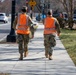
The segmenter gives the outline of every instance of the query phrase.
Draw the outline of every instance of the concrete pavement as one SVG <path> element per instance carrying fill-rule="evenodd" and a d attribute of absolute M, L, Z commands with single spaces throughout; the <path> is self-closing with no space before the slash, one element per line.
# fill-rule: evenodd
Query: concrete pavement
<path fill-rule="evenodd" d="M 37 31 L 35 32 L 35 36 L 29 44 L 29 53 L 27 57 L 22 60 L 24 61 L 20 61 L 18 60 L 19 56 L 18 49 L 18 45 L 15 43 L 0 44 L 0 73 L 10 73 L 10 75 L 76 75 L 76 68 L 74 64 L 71 59 L 67 53 L 67 52 L 64 47 L 59 38 L 60 37 L 56 37 L 56 40 L 57 44 L 54 48 L 53 56 L 53 60 L 47 60 L 49 59 L 45 58 L 44 53 L 43 36 L 43 25 L 40 24 L 38 27 Z"/>

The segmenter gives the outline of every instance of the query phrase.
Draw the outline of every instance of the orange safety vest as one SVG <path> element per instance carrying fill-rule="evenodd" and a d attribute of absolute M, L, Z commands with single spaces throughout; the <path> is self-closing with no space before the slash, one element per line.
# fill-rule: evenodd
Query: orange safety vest
<path fill-rule="evenodd" d="M 20 34 L 29 34 L 30 33 L 28 23 L 28 16 L 25 14 L 19 14 L 18 17 L 17 29 L 17 33 Z"/>
<path fill-rule="evenodd" d="M 44 34 L 51 34 L 56 33 L 55 24 L 55 19 L 52 17 L 47 17 L 46 19 L 45 17 L 44 26 Z"/>

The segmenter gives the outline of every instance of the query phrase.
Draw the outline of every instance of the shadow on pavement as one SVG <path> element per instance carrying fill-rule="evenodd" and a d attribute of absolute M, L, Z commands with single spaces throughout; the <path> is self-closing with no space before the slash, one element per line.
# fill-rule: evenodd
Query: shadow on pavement
<path fill-rule="evenodd" d="M 46 58 L 44 57 L 40 57 L 36 58 L 38 57 L 34 58 L 25 58 L 27 57 L 23 58 L 23 60 L 19 60 L 18 58 L 11 58 L 7 59 L 9 58 L 5 59 L 0 59 L 0 63 L 2 61 L 6 61 L 4 62 L 9 61 L 7 62 L 14 61 L 36 61 L 40 60 L 43 61 L 41 60 Z"/>

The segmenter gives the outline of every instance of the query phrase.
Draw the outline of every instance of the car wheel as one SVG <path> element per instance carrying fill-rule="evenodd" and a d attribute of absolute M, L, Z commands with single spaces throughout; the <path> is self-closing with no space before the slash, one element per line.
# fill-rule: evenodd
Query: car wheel
<path fill-rule="evenodd" d="M 6 23 L 8 23 L 7 20 Z"/>
<path fill-rule="evenodd" d="M 6 23 L 6 21 L 3 22 Z"/>
<path fill-rule="evenodd" d="M 7 23 L 7 21 L 4 21 L 4 23 Z"/>

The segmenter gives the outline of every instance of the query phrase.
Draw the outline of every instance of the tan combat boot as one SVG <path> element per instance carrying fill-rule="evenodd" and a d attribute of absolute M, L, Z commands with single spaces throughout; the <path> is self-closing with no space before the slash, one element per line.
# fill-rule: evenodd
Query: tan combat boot
<path fill-rule="evenodd" d="M 45 57 L 48 58 L 48 51 L 45 50 Z"/>
<path fill-rule="evenodd" d="M 45 54 L 45 57 L 48 58 L 48 54 Z"/>
<path fill-rule="evenodd" d="M 27 57 L 28 53 L 28 47 L 25 47 L 24 56 L 25 57 Z"/>
<path fill-rule="evenodd" d="M 23 60 L 23 53 L 20 53 L 20 57 L 19 60 Z"/>
<path fill-rule="evenodd" d="M 24 53 L 24 57 L 27 57 L 28 53 L 28 51 L 25 51 Z"/>
<path fill-rule="evenodd" d="M 49 55 L 49 60 L 52 60 L 52 55 Z"/>

